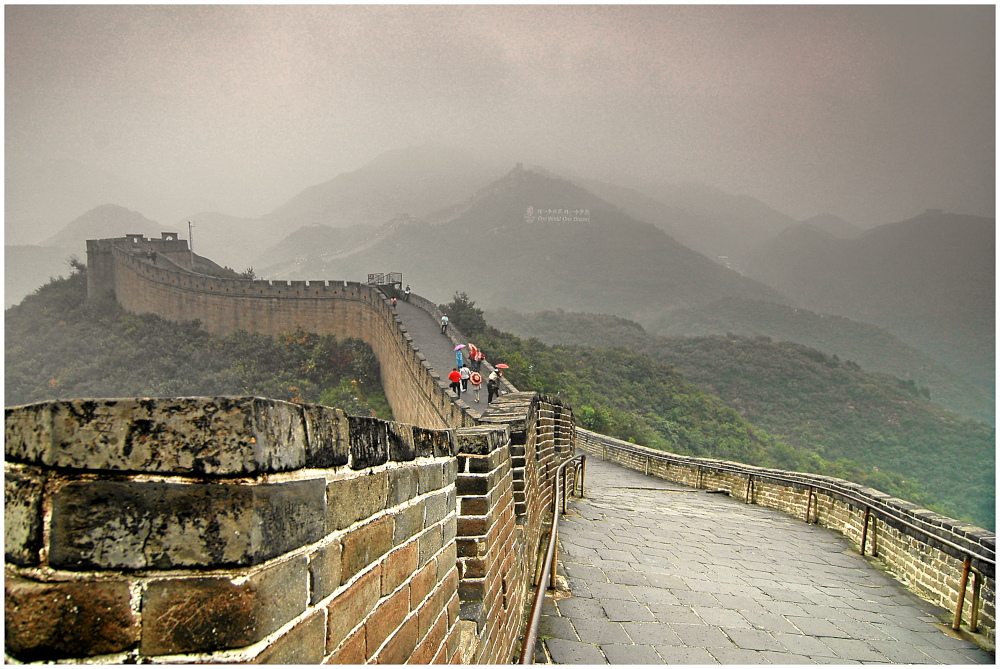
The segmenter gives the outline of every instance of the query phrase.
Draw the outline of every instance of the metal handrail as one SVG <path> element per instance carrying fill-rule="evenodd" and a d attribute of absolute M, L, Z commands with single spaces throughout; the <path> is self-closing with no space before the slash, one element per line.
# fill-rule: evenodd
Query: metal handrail
<path fill-rule="evenodd" d="M 868 509 L 886 519 L 899 523 L 931 539 L 982 562 L 995 566 L 995 558 L 980 554 L 970 548 L 958 545 L 909 522 L 903 518 L 873 506 L 870 501 L 863 500 L 850 493 L 816 481 L 777 474 L 772 471 L 752 473 L 733 466 L 698 462 L 691 463 L 679 458 L 672 458 L 669 454 L 647 453 L 632 449 L 624 445 L 616 448 L 669 462 L 692 464 L 700 468 L 716 470 L 749 477 L 756 477 L 805 486 L 826 492 L 832 495 L 841 497 L 851 502 L 860 509 Z"/>
<path fill-rule="evenodd" d="M 897 523 L 922 535 L 931 541 L 948 547 L 964 556 L 962 574 L 952 628 L 958 630 L 960 626 L 968 577 L 971 570 L 974 577 L 972 608 L 970 620 L 970 630 L 975 632 L 977 627 L 979 591 L 981 586 L 979 572 L 971 566 L 972 559 L 992 566 L 995 572 L 996 558 L 984 555 L 968 547 L 961 546 L 908 521 L 897 514 L 872 506 L 871 502 L 860 498 L 850 493 L 804 477 L 784 476 L 769 470 L 755 473 L 746 471 L 736 466 L 721 463 L 696 462 L 662 453 L 650 453 L 636 449 L 627 444 L 611 446 L 622 451 L 645 456 L 647 460 L 647 473 L 650 458 L 705 469 L 710 469 L 748 477 L 746 503 L 753 503 L 753 481 L 755 477 L 793 485 L 808 486 L 808 502 L 806 512 L 806 523 L 811 522 L 809 518 L 814 491 L 819 490 L 833 497 L 840 497 L 857 508 L 865 510 L 864 527 L 859 550 L 864 556 L 870 519 L 876 514 L 885 522 Z M 878 556 L 873 534 L 873 556 Z M 604 443 L 605 455 L 608 445 Z"/>
<path fill-rule="evenodd" d="M 553 518 L 547 550 L 529 618 L 520 656 L 519 664 L 532 664 L 534 657 L 534 648 L 536 643 L 539 622 L 546 589 L 546 582 L 551 581 L 548 587 L 554 587 L 553 565 L 555 558 L 560 507 L 565 508 L 565 500 L 569 493 L 564 491 L 563 479 L 567 466 L 579 462 L 581 474 L 579 478 L 580 488 L 580 496 L 583 497 L 583 473 L 585 469 L 586 455 L 582 454 L 564 462 L 557 468 L 555 476 L 555 495 L 553 501 Z"/>

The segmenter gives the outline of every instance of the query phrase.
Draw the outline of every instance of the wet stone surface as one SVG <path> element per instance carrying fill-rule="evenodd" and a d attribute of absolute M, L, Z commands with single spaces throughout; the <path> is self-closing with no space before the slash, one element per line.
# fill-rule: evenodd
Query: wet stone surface
<path fill-rule="evenodd" d="M 587 458 L 587 499 L 571 501 L 569 514 L 560 521 L 560 574 L 565 577 L 573 595 L 550 602 L 540 628 L 537 661 L 571 664 L 845 664 L 868 663 L 949 664 L 995 663 L 994 655 L 951 633 L 949 612 L 921 600 L 856 553 L 845 538 L 776 511 L 645 476 L 595 458 Z"/>

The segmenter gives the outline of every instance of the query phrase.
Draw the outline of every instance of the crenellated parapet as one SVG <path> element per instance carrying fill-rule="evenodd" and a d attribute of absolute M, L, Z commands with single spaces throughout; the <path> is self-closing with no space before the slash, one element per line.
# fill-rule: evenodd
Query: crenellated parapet
<path fill-rule="evenodd" d="M 546 510 L 533 502 L 518 517 L 513 494 L 515 470 L 561 458 L 555 424 L 546 420 L 557 405 L 529 393 L 506 398 L 507 409 L 519 419 L 460 429 L 434 429 L 347 415 L 336 409 L 253 397 L 69 400 L 6 408 L 5 414 L 6 653 L 18 661 L 89 659 L 108 663 L 221 662 L 296 663 L 510 662 L 518 650 L 526 599 Z M 545 488 L 553 483 L 546 464 L 531 467 L 531 488 Z M 513 440 L 528 451 L 515 464 Z"/>
<path fill-rule="evenodd" d="M 464 403 L 456 402 L 449 394 L 446 382 L 432 369 L 406 332 L 386 295 L 376 287 L 356 282 L 338 281 L 272 281 L 214 277 L 187 269 L 174 254 L 152 252 L 152 246 L 160 247 L 159 240 L 132 241 L 135 235 L 121 240 L 93 240 L 88 243 L 88 282 L 93 271 L 97 288 L 87 291 L 90 296 L 102 295 L 104 284 L 111 280 L 110 290 L 123 308 L 134 313 L 152 313 L 171 321 L 198 320 L 211 334 L 224 335 L 240 329 L 263 334 L 276 334 L 301 328 L 306 331 L 361 339 L 371 346 L 380 363 L 382 384 L 396 419 L 408 423 L 438 428 L 476 425 L 477 420 Z"/>

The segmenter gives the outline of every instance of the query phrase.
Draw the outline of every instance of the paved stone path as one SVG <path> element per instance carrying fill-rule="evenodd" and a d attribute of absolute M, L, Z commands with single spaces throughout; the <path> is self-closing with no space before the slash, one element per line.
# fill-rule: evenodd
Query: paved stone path
<path fill-rule="evenodd" d="M 441 334 L 439 323 L 426 311 L 412 304 L 398 300 L 396 308 L 403 325 L 413 339 L 414 343 L 443 381 L 448 384 L 447 377 L 456 364 L 454 345 L 449 337 Z M 480 371 L 483 377 L 480 393 L 480 401 L 475 403 L 475 395 L 470 384 L 467 392 L 462 393 L 461 397 L 471 408 L 475 414 L 480 415 L 487 409 L 487 397 L 486 378 L 493 369 L 488 363 L 484 363 Z"/>
<path fill-rule="evenodd" d="M 586 499 L 573 501 L 560 523 L 560 572 L 566 579 L 573 596 L 549 600 L 538 633 L 552 662 L 570 664 L 851 664 L 861 663 L 944 664 L 995 663 L 993 655 L 954 635 L 942 621 L 950 620 L 950 612 L 922 601 L 857 554 L 843 537 L 775 511 L 716 494 L 676 485 L 588 456 Z M 535 661 L 546 661 L 539 652 Z"/>

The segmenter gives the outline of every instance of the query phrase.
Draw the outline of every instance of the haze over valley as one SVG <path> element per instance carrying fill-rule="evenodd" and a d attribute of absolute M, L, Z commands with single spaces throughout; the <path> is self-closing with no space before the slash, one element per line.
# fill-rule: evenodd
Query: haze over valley
<path fill-rule="evenodd" d="M 5 307 L 10 318 L 51 277 L 71 275 L 70 257 L 86 262 L 85 240 L 172 231 L 192 242 L 195 253 L 258 279 L 364 281 L 370 273 L 399 272 L 416 293 L 444 305 L 463 294 L 499 329 L 545 345 L 630 350 L 629 363 L 669 367 L 752 422 L 799 448 L 876 467 L 867 454 L 892 454 L 893 471 L 904 475 L 909 444 L 919 480 L 934 450 L 928 439 L 975 433 L 980 451 L 995 420 L 995 7 L 985 6 L 322 6 L 6 6 Z M 867 392 L 879 409 L 859 410 Z"/>

